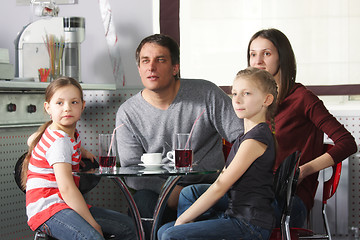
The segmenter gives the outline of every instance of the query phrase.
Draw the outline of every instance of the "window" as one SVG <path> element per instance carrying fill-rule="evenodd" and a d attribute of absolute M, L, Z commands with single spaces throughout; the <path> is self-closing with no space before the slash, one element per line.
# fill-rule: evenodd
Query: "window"
<path fill-rule="evenodd" d="M 246 53 L 248 42 L 252 35 L 260 29 L 273 27 L 279 29 L 289 38 L 296 56 L 298 70 L 297 81 L 305 85 L 323 85 L 358 84 L 360 77 L 360 60 L 358 56 L 360 49 L 360 1 L 356 0 L 256 0 L 252 1 L 246 0 L 226 0 L 222 1 L 214 0 L 181 0 L 180 7 L 181 75 L 185 78 L 200 78 L 207 79 L 218 85 L 231 85 L 237 71 L 247 66 Z"/>

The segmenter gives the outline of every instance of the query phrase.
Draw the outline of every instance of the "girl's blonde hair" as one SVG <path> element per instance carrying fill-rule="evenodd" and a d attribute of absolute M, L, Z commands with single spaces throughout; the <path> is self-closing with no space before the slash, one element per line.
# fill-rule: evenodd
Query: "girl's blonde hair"
<path fill-rule="evenodd" d="M 46 102 L 50 102 L 53 96 L 57 90 L 63 87 L 71 85 L 74 86 L 79 89 L 82 103 L 83 101 L 83 91 L 81 86 L 75 79 L 68 77 L 60 77 L 49 84 L 45 91 L 45 100 Z M 40 140 L 47 127 L 51 125 L 52 124 L 52 120 L 49 121 L 40 126 L 36 133 L 37 135 L 30 145 L 26 156 L 24 160 L 22 165 L 21 178 L 21 185 L 23 190 L 25 190 L 26 186 L 28 167 L 32 151 Z"/>
<path fill-rule="evenodd" d="M 257 84 L 257 85 L 262 92 L 266 94 L 270 94 L 273 95 L 274 99 L 272 103 L 268 106 L 266 118 L 270 122 L 271 126 L 271 130 L 274 134 L 275 132 L 275 124 L 274 119 L 276 112 L 277 106 L 276 104 L 278 92 L 276 82 L 274 78 L 270 73 L 265 70 L 260 69 L 252 67 L 249 67 L 243 70 L 242 70 L 237 73 L 236 78 L 240 77 L 249 79 Z"/>

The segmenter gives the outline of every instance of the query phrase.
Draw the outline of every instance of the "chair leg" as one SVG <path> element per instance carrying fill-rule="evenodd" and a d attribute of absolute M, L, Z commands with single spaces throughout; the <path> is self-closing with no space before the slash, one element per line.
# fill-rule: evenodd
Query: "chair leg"
<path fill-rule="evenodd" d="M 283 224 L 281 232 L 282 230 L 282 240 L 291 240 L 290 225 L 290 216 L 286 216 L 285 218 L 285 222 L 284 220 Z"/>
<path fill-rule="evenodd" d="M 326 203 L 323 203 L 322 212 L 323 217 L 324 225 L 326 231 L 327 239 L 332 240 L 330 229 L 327 217 L 326 210 Z"/>
<path fill-rule="evenodd" d="M 36 231 L 34 238 L 34 240 L 39 240 L 44 239 L 42 240 L 47 240 L 48 238 L 46 234 L 40 231 Z"/>
<path fill-rule="evenodd" d="M 326 233 L 324 234 L 315 234 L 311 236 L 300 236 L 299 239 L 325 239 L 332 240 L 329 224 L 327 219 L 326 210 L 326 203 L 323 203 L 322 208 L 322 213 L 324 226 Z"/>

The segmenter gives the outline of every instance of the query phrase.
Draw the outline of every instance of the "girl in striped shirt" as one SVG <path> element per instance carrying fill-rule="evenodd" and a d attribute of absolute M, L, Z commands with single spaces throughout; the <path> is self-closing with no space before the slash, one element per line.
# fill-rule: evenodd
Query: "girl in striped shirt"
<path fill-rule="evenodd" d="M 22 185 L 26 189 L 26 211 L 30 228 L 34 231 L 38 229 L 57 239 L 104 239 L 103 232 L 115 235 L 115 239 L 135 239 L 136 237 L 132 219 L 118 212 L 87 205 L 79 189 L 79 178 L 71 173 L 79 170 L 79 163 L 81 159 L 81 140 L 76 128 L 76 123 L 80 118 L 85 106 L 81 85 L 76 80 L 66 77 L 62 77 L 50 83 L 45 92 L 45 99 L 44 108 L 50 116 L 51 120 L 40 127 L 37 136 L 31 143 L 28 154 L 23 165 Z"/>

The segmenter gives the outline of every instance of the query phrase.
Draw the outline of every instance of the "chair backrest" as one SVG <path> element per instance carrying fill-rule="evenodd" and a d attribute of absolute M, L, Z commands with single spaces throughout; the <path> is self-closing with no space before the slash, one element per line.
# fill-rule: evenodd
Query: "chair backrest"
<path fill-rule="evenodd" d="M 331 178 L 325 182 L 324 181 L 323 192 L 323 203 L 326 203 L 328 199 L 330 199 L 335 193 L 337 189 L 340 179 L 342 166 L 342 162 L 341 162 L 337 164 L 333 166 L 332 165 L 333 172 Z"/>
<path fill-rule="evenodd" d="M 96 186 L 100 180 L 101 177 L 95 176 L 84 176 L 80 177 L 79 189 L 82 194 L 84 194 L 88 192 Z M 25 194 L 25 189 L 22 188 L 21 184 L 21 180 L 22 164 L 27 154 L 27 152 L 26 151 L 18 160 L 14 168 L 14 178 L 17 185 Z M 86 158 L 82 158 L 81 161 L 82 161 L 84 165 L 80 165 L 80 171 L 87 171 L 91 169 L 98 168 L 99 166 L 100 165 L 96 161 L 92 162 L 91 160 Z"/>
<path fill-rule="evenodd" d="M 25 194 L 25 189 L 22 188 L 21 183 L 21 176 L 22 168 L 22 164 L 27 154 L 27 152 L 22 155 L 21 156 L 16 163 L 15 167 L 14 168 L 14 178 L 17 185 Z"/>
<path fill-rule="evenodd" d="M 274 189 L 275 197 L 280 205 L 281 209 L 283 209 L 283 215 L 288 213 L 291 208 L 291 199 L 294 195 L 296 190 L 298 176 L 299 174 L 299 167 L 298 169 L 300 156 L 301 155 L 299 151 L 295 151 L 286 158 L 280 165 L 276 171 L 274 178 L 274 186 L 273 184 Z"/>
<path fill-rule="evenodd" d="M 222 139 L 223 149 L 222 148 L 225 160 L 226 161 L 232 147 L 232 144 L 224 139 Z"/>
<path fill-rule="evenodd" d="M 323 197 L 322 201 L 326 204 L 327 200 L 331 198 L 335 193 L 339 184 L 341 174 L 342 166 L 342 162 L 339 162 L 339 163 L 332 166 L 332 174 L 331 178 L 324 182 L 323 189 Z M 328 152 L 326 151 L 333 147 L 333 145 L 329 144 L 324 144 L 324 152 Z"/>

